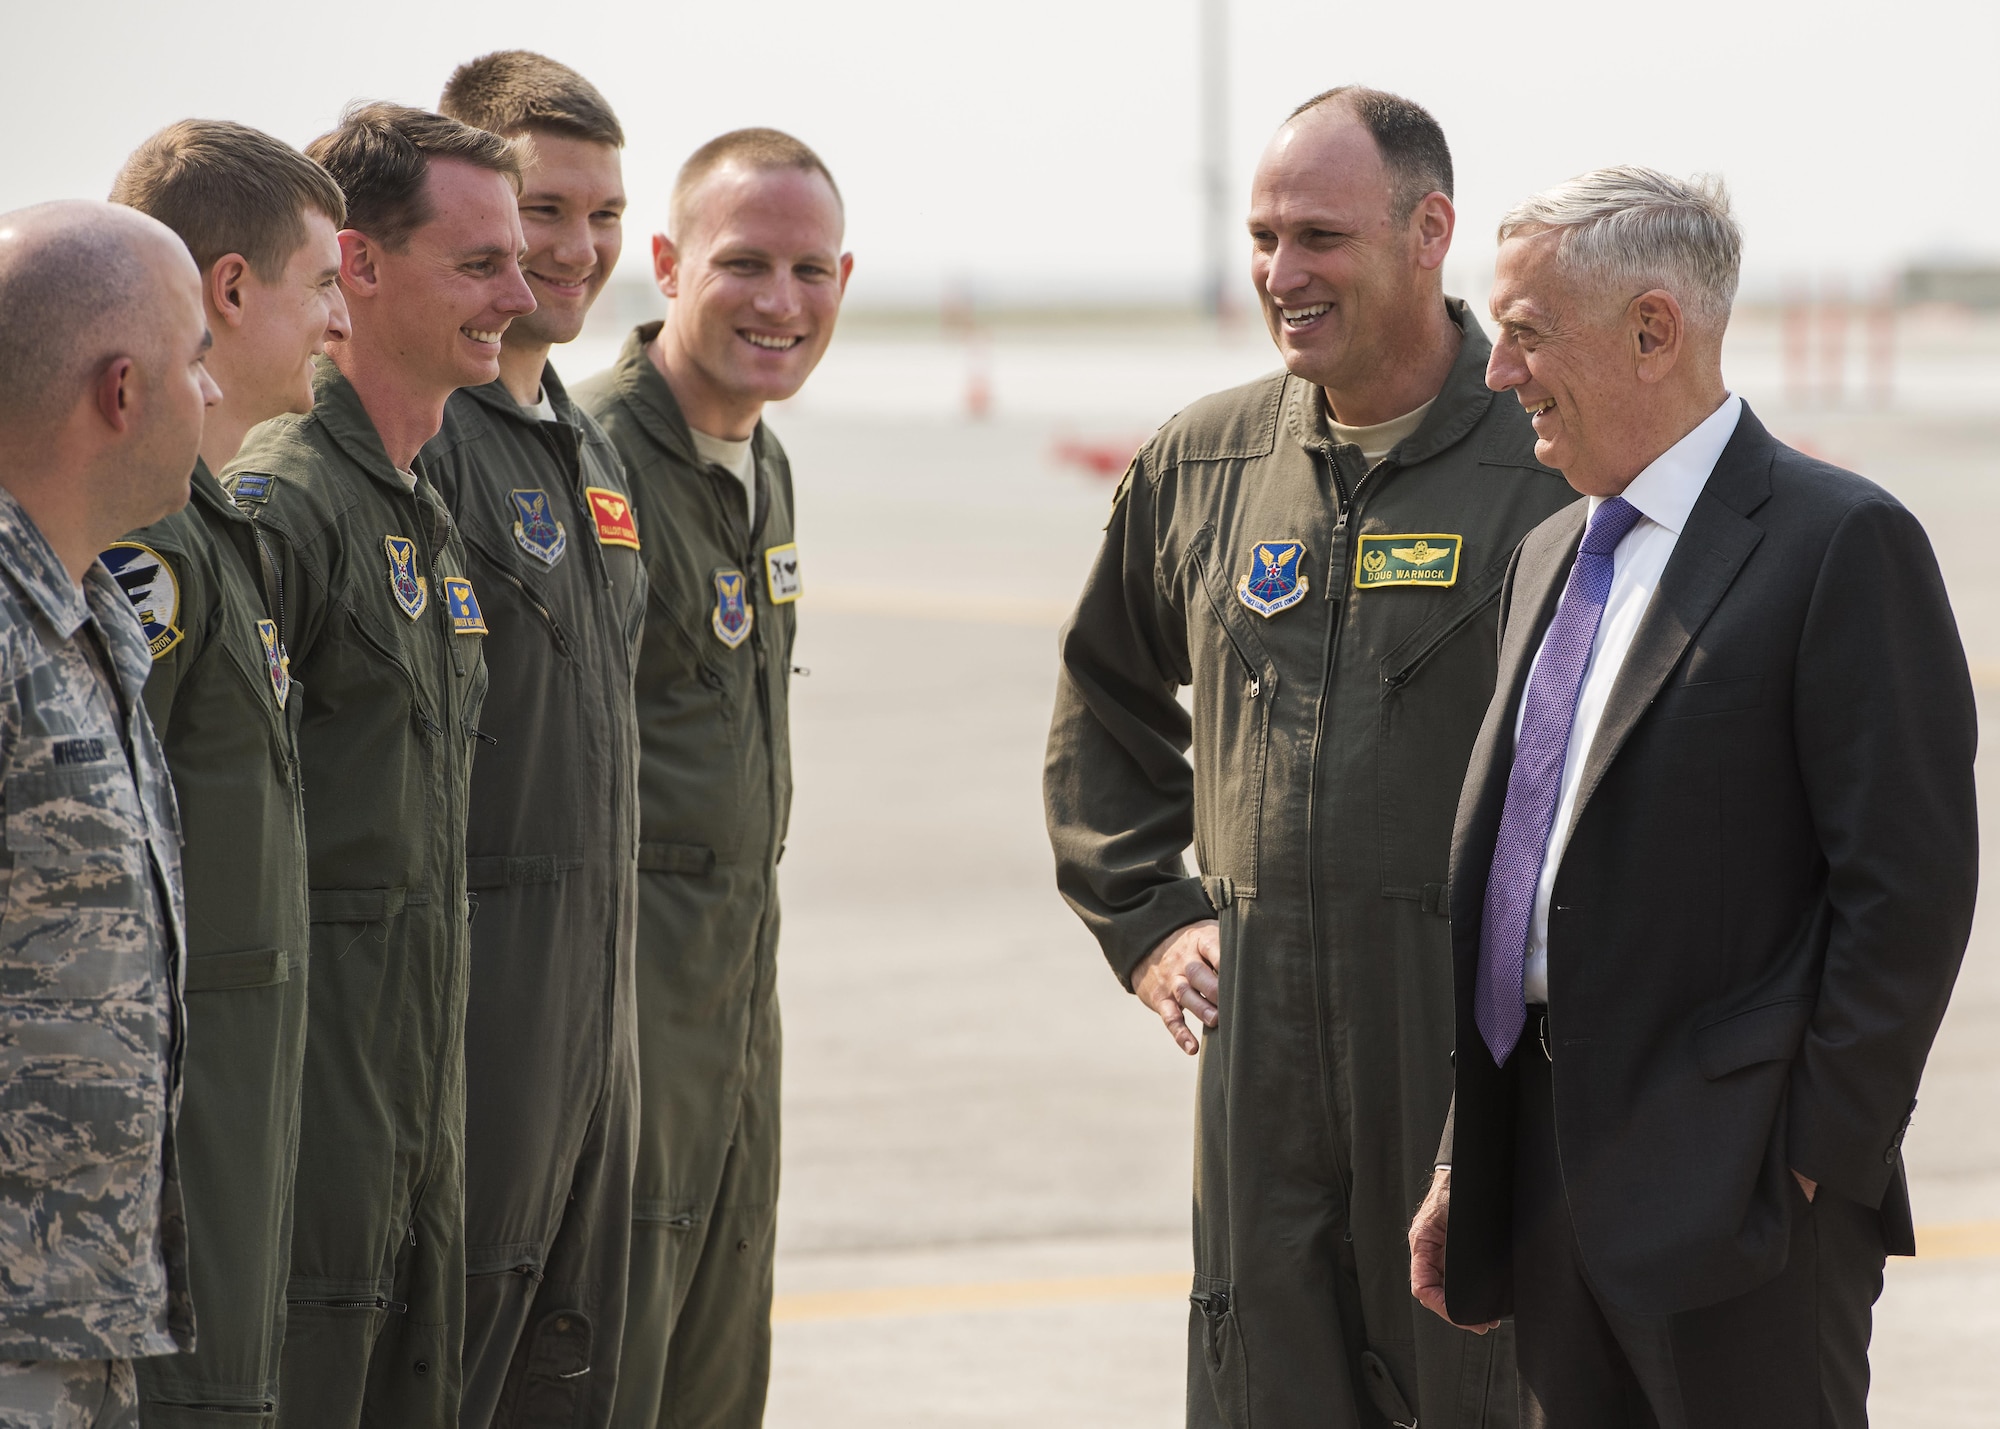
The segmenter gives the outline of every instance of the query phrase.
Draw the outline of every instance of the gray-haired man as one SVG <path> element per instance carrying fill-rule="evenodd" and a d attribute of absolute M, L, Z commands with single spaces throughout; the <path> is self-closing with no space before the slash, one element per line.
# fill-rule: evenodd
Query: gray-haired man
<path fill-rule="evenodd" d="M 1501 328 L 1487 377 L 1531 412 L 1539 455 L 1587 497 L 1526 537 L 1502 594 L 1500 676 L 1468 773 L 1453 843 L 1451 899 L 1457 1002 L 1456 1098 L 1433 1187 L 1412 1231 L 1414 1293 L 1461 1325 L 1514 1315 L 1525 1426 L 1865 1426 L 1869 1325 L 1886 1255 L 1915 1249 L 1899 1143 L 1967 940 L 1977 879 L 1973 690 L 1936 562 L 1918 522 L 1880 487 L 1784 447 L 1724 385 L 1720 362 L 1741 242 L 1720 187 L 1626 167 L 1591 173 L 1520 205 L 1503 224 L 1491 309 Z"/>

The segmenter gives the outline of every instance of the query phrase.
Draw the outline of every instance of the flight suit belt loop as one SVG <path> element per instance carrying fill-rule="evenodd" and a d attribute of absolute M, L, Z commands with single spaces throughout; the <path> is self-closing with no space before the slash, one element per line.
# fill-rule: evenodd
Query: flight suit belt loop
<path fill-rule="evenodd" d="M 584 868 L 586 862 L 581 858 L 546 855 L 512 856 L 497 855 L 467 858 L 467 883 L 470 890 L 489 890 L 507 887 L 557 883 L 563 874 Z"/>

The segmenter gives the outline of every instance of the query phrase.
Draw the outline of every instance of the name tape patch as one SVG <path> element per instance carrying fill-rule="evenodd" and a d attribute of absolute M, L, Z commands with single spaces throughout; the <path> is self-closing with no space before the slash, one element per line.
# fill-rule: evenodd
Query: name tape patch
<path fill-rule="evenodd" d="M 488 632 L 471 582 L 464 577 L 450 576 L 443 579 L 442 583 L 447 602 L 447 611 L 454 634 L 465 635 L 472 634 L 483 635 Z"/>
<path fill-rule="evenodd" d="M 802 591 L 797 543 L 788 543 L 769 548 L 764 552 L 769 596 L 772 605 L 779 605 L 795 602 L 800 598 Z"/>
<path fill-rule="evenodd" d="M 586 487 L 586 496 L 600 544 L 622 546 L 636 551 L 642 548 L 636 522 L 629 499 L 617 491 L 596 487 Z"/>
<path fill-rule="evenodd" d="M 1371 589 L 1396 586 L 1450 587 L 1457 580 L 1463 537 L 1456 534 L 1425 533 L 1406 535 L 1370 534 L 1359 537 L 1355 573 L 1356 589 Z"/>

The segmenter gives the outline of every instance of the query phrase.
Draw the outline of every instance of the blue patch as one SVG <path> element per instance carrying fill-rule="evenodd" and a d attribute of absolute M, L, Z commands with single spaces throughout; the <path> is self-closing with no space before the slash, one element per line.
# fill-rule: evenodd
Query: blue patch
<path fill-rule="evenodd" d="M 417 570 L 417 550 L 412 540 L 388 534 L 384 542 L 389 561 L 389 575 L 392 594 L 399 608 L 413 622 L 421 616 L 428 604 L 428 582 Z"/>
<path fill-rule="evenodd" d="M 518 544 L 529 554 L 550 567 L 560 560 L 566 549 L 567 538 L 564 526 L 554 519 L 547 494 L 540 490 L 514 490 L 510 493 L 517 515 L 512 529 Z"/>
<path fill-rule="evenodd" d="M 257 474 L 245 474 L 234 479 L 232 494 L 237 502 L 253 501 L 260 502 L 268 498 L 272 479 L 269 475 Z"/>
<path fill-rule="evenodd" d="M 444 577 L 443 586 L 447 601 L 447 611 L 454 634 L 485 635 L 487 631 L 472 585 L 466 578 Z"/>
<path fill-rule="evenodd" d="M 289 668 L 289 656 L 283 644 L 277 625 L 269 619 L 258 619 L 256 623 L 277 705 L 281 711 L 285 708 L 292 684 Z"/>
<path fill-rule="evenodd" d="M 1241 577 L 1237 588 L 1240 600 L 1246 607 L 1268 618 L 1303 601 L 1309 589 L 1309 581 L 1301 569 L 1306 547 L 1298 540 L 1263 541 L 1253 548 L 1251 572 Z"/>
<path fill-rule="evenodd" d="M 100 553 L 101 562 L 132 603 L 142 625 L 154 660 L 160 657 L 183 639 L 183 632 L 177 627 L 179 599 L 178 582 L 170 566 L 156 551 L 140 543 L 121 540 Z"/>
<path fill-rule="evenodd" d="M 741 571 L 732 568 L 716 571 L 713 578 L 716 598 L 711 624 L 716 637 L 726 646 L 733 649 L 741 645 L 750 633 L 755 613 L 749 605 L 747 579 Z"/>

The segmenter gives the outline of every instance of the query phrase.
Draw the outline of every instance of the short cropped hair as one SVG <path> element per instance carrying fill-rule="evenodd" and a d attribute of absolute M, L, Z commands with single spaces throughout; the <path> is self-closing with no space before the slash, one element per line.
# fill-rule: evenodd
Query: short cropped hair
<path fill-rule="evenodd" d="M 1526 199 L 1507 214 L 1498 227 L 1499 242 L 1548 230 L 1561 230 L 1556 255 L 1561 266 L 1605 284 L 1622 286 L 1628 298 L 1656 286 L 1674 294 L 1695 324 L 1719 331 L 1727 325 L 1739 279 L 1742 237 L 1721 177 L 1699 174 L 1686 181 L 1640 166 L 1616 166 L 1590 171 Z"/>
<path fill-rule="evenodd" d="M 392 103 L 374 102 L 350 106 L 336 129 L 314 140 L 305 152 L 329 172 L 341 188 L 347 207 L 347 227 L 365 234 L 392 251 L 398 251 L 432 215 L 424 183 L 432 160 L 455 160 L 504 175 L 518 194 L 522 181 L 522 163 L 515 144 L 492 133 L 431 112 Z"/>
<path fill-rule="evenodd" d="M 1406 222 L 1424 197 L 1435 191 L 1451 199 L 1454 191 L 1454 172 L 1450 151 L 1442 128 L 1428 110 L 1403 96 L 1358 85 L 1346 85 L 1327 90 L 1300 104 L 1288 117 L 1288 123 L 1313 110 L 1332 103 L 1342 103 L 1371 133 L 1391 182 L 1392 216 L 1397 223 Z"/>
<path fill-rule="evenodd" d="M 23 248 L 0 263 L 0 368 L 0 428 L 36 430 L 60 419 L 102 362 L 124 350 L 151 327 L 133 320 L 157 303 L 157 286 L 131 232 L 105 222 L 77 222 L 35 240 L 23 240 Z M 28 210 L 0 217 L 0 231 L 35 213 Z"/>
<path fill-rule="evenodd" d="M 605 96 L 578 72 L 548 57 L 526 50 L 506 50 L 488 54 L 461 65 L 448 80 L 439 101 L 438 112 L 471 126 L 510 138 L 538 131 L 624 148 L 626 135 Z"/>
<path fill-rule="evenodd" d="M 791 169 L 819 174 L 826 181 L 838 204 L 844 205 L 840 191 L 828 167 L 809 146 L 789 134 L 770 128 L 745 128 L 726 133 L 705 143 L 684 162 L 676 178 L 670 199 L 670 222 L 674 238 L 685 234 L 690 200 L 701 183 L 717 169 L 731 162 L 755 171 Z"/>
<path fill-rule="evenodd" d="M 234 122 L 189 119 L 170 125 L 143 142 L 129 157 L 114 181 L 109 200 L 146 213 L 174 231 L 185 243 L 205 278 L 217 259 L 239 253 L 262 279 L 275 280 L 306 238 L 305 214 L 316 211 L 340 227 L 347 213 L 340 188 L 321 166 L 273 136 Z"/>

